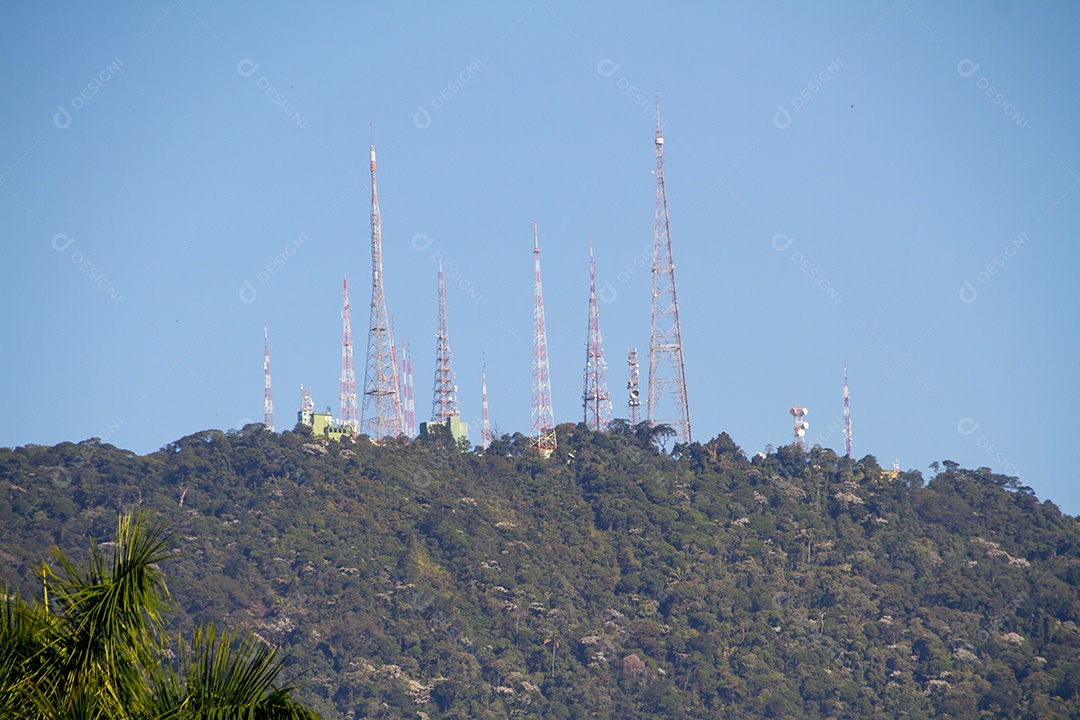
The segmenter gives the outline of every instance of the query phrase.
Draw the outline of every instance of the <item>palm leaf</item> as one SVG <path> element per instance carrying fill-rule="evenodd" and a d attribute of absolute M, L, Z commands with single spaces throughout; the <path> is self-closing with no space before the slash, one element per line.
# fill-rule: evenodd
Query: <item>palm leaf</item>
<path fill-rule="evenodd" d="M 65 631 L 54 643 L 60 647 L 54 671 L 67 687 L 72 710 L 84 694 L 95 696 L 111 717 L 131 717 L 146 700 L 144 672 L 156 665 L 163 611 L 170 606 L 170 597 L 162 575 L 156 564 L 170 557 L 168 549 L 171 539 L 162 521 L 150 521 L 143 512 L 122 514 L 118 520 L 115 547 L 110 559 L 96 543 L 92 543 L 87 569 L 78 569 L 61 553 L 55 552 L 60 572 L 54 598 L 62 616 Z"/>
<path fill-rule="evenodd" d="M 152 703 L 157 716 L 163 719 L 248 720 L 317 720 L 318 715 L 291 699 L 292 686 L 276 684 L 283 667 L 276 648 L 265 643 L 249 632 L 236 631 L 219 635 L 214 625 L 195 630 L 191 646 L 187 647 L 181 638 L 179 645 L 179 660 L 176 665 L 163 668 L 154 681 L 154 699 Z"/>

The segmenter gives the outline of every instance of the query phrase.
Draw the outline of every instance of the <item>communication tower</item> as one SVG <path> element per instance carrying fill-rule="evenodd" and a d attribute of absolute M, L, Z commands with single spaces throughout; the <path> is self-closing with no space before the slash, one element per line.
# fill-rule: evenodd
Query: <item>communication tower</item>
<path fill-rule="evenodd" d="M 685 376 L 685 368 L 675 282 L 675 265 L 673 259 L 663 166 L 663 144 L 657 92 L 657 125 L 655 141 L 656 167 L 656 200 L 654 241 L 652 311 L 652 318 L 649 357 L 648 418 L 651 425 L 667 424 L 673 428 L 681 442 L 688 444 L 692 441 Z M 666 398 L 668 402 L 667 417 L 661 414 L 660 402 Z"/>
<path fill-rule="evenodd" d="M 629 377 L 627 385 L 628 393 L 628 401 L 629 421 L 631 426 L 635 426 L 641 422 L 641 400 L 639 388 L 639 370 L 637 354 L 637 348 L 628 349 L 628 355 Z"/>
<path fill-rule="evenodd" d="M 352 427 L 354 432 L 358 430 L 359 424 L 351 331 L 350 306 L 348 292 L 347 275 L 343 284 L 343 306 L 342 373 L 340 383 L 340 425 Z"/>
<path fill-rule="evenodd" d="M 393 339 L 390 331 L 383 282 L 381 230 L 381 223 L 376 184 L 376 155 L 373 143 L 370 148 L 370 163 L 372 192 L 371 211 L 372 291 L 364 387 L 364 401 L 360 424 L 361 431 L 376 441 L 388 437 L 396 437 L 402 434 L 404 425 L 398 373 L 393 350 Z"/>
<path fill-rule="evenodd" d="M 271 387 L 270 360 L 270 356 L 268 346 L 268 340 L 267 325 L 264 320 L 264 424 L 266 428 L 272 432 L 274 431 L 274 417 Z"/>
<path fill-rule="evenodd" d="M 852 436 L 850 410 L 850 400 L 847 373 L 846 364 L 846 358 L 844 364 L 843 406 L 845 446 L 846 457 L 851 457 L 852 451 Z"/>
<path fill-rule="evenodd" d="M 533 438 L 533 445 L 546 460 L 557 448 L 557 442 L 551 398 L 551 386 L 541 278 L 540 255 L 536 223 L 534 221 L 534 251 L 535 265 L 534 288 L 534 347 L 532 368 L 533 374 L 532 392 L 531 434 Z"/>
<path fill-rule="evenodd" d="M 802 419 L 808 414 L 808 409 L 803 407 L 795 406 L 789 411 L 794 418 L 794 444 L 802 450 L 806 450 L 805 436 L 810 424 Z"/>
<path fill-rule="evenodd" d="M 431 419 L 435 423 L 443 423 L 451 418 L 459 416 L 456 380 L 452 365 L 452 357 L 448 337 L 446 317 L 446 290 L 442 266 L 440 261 L 438 275 L 438 327 L 436 335 L 436 365 Z"/>
<path fill-rule="evenodd" d="M 486 377 L 486 359 L 482 352 L 482 436 L 481 440 L 482 444 L 482 448 L 486 450 L 490 445 L 492 441 L 492 433 L 489 420 L 488 399 Z"/>
<path fill-rule="evenodd" d="M 403 385 L 402 397 L 403 401 L 403 410 L 404 432 L 407 437 L 412 438 L 416 437 L 417 431 L 415 416 L 413 377 L 411 354 L 411 344 L 408 338 L 402 337 L 399 342 L 402 354 L 399 372 Z"/>
<path fill-rule="evenodd" d="M 602 338 L 599 322 L 599 309 L 595 288 L 595 266 L 590 238 L 590 297 L 583 398 L 584 414 L 584 421 L 587 426 L 596 431 L 604 430 L 610 421 L 611 402 L 606 379 L 606 365 L 603 353 Z"/>

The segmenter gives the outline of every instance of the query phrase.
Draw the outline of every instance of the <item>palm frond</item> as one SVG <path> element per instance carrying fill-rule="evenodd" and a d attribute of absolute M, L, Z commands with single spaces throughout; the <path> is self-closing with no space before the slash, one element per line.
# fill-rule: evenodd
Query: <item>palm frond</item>
<path fill-rule="evenodd" d="M 235 718 L 256 718 L 270 720 L 317 720 L 318 715 L 290 698 L 294 687 L 276 684 L 283 667 L 276 648 L 270 646 L 251 633 L 238 630 L 220 635 L 214 625 L 195 631 L 190 648 L 181 641 L 179 662 L 161 673 L 154 684 L 153 706 L 161 718 L 202 718 L 220 720 Z"/>
<path fill-rule="evenodd" d="M 141 511 L 119 516 L 114 550 L 110 559 L 96 543 L 92 543 L 87 568 L 80 570 L 61 553 L 55 553 L 60 570 L 54 596 L 65 626 L 62 660 L 53 667 L 57 675 L 65 679 L 71 698 L 78 699 L 84 692 L 96 695 L 115 717 L 128 717 L 146 700 L 144 672 L 155 664 L 158 650 L 157 638 L 163 625 L 162 614 L 169 607 L 171 599 L 158 563 L 170 557 L 168 550 L 171 538 L 163 521 L 152 521 Z"/>

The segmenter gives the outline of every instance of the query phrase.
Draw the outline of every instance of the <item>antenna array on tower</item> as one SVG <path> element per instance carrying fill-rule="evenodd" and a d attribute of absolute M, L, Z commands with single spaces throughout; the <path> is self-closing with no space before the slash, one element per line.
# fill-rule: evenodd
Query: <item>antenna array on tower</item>
<path fill-rule="evenodd" d="M 372 192 L 371 215 L 372 273 L 372 291 L 364 388 L 364 402 L 361 420 L 361 430 L 377 441 L 387 437 L 396 437 L 402 434 L 404 425 L 397 367 L 394 359 L 392 335 L 390 331 L 383 284 L 382 265 L 381 223 L 376 186 L 376 156 L 373 144 L 370 149 L 370 163 Z"/>
<path fill-rule="evenodd" d="M 663 145 L 657 93 L 657 125 L 655 142 L 656 162 L 656 198 L 653 269 L 652 320 L 649 354 L 648 418 L 651 425 L 668 424 L 674 429 L 681 442 L 689 444 L 692 439 L 685 378 L 685 370 L 675 282 L 675 274 L 663 168 Z M 671 414 L 666 418 L 661 415 L 660 402 L 666 398 L 672 403 Z"/>
<path fill-rule="evenodd" d="M 802 419 L 808 414 L 808 410 L 804 407 L 796 406 L 789 411 L 794 418 L 794 426 L 793 430 L 794 436 L 794 445 L 802 450 L 806 449 L 805 437 L 806 431 L 809 427 L 809 423 Z"/>
<path fill-rule="evenodd" d="M 606 378 L 606 365 L 603 354 L 602 339 L 599 322 L 599 310 L 595 288 L 595 265 L 592 252 L 592 244 L 590 239 L 590 297 L 583 398 L 585 425 L 598 432 L 605 429 L 610 421 L 611 403 Z"/>
<path fill-rule="evenodd" d="M 534 310 L 533 392 L 532 397 L 531 434 L 534 439 L 533 444 L 544 458 L 549 457 L 557 447 L 556 433 L 551 398 L 551 387 L 542 288 L 537 229 L 534 221 L 534 246 L 535 268 L 534 293 L 535 304 Z"/>

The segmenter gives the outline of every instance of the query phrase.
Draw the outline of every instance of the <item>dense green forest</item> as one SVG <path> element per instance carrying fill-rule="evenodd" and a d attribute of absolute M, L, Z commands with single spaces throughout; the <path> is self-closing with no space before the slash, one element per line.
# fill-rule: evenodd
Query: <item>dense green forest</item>
<path fill-rule="evenodd" d="M 704 444 L 662 448 L 665 433 L 617 422 L 604 434 L 569 424 L 558 427 L 560 449 L 545 462 L 521 435 L 503 436 L 484 453 L 459 451 L 444 434 L 382 445 L 319 441 L 303 427 L 276 435 L 255 424 L 236 432 L 199 432 L 143 457 L 97 441 L 0 449 L 0 580 L 32 599 L 42 594 L 40 569 L 55 545 L 74 560 L 84 557 L 88 538 L 110 539 L 119 513 L 138 507 L 168 521 L 178 554 L 160 563 L 176 606 L 172 630 L 188 632 L 205 623 L 248 630 L 282 648 L 296 698 L 328 718 L 707 718 L 968 718 L 1080 718 L 1080 523 L 1011 478 L 945 461 L 928 483 L 920 473 L 883 471 L 871 455 L 855 462 L 825 449 L 786 448 L 749 458 L 724 434 Z"/>

